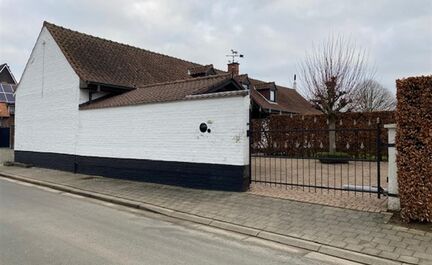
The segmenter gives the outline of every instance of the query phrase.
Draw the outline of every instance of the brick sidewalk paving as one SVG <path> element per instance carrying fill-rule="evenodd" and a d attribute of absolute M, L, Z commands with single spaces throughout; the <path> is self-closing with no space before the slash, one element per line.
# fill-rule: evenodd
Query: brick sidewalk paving
<path fill-rule="evenodd" d="M 304 190 L 300 187 L 291 187 L 285 186 L 267 185 L 259 183 L 252 183 L 249 192 L 253 194 L 277 198 L 293 200 L 298 201 L 325 205 L 370 212 L 387 212 L 387 198 L 383 195 L 379 200 L 376 194 L 360 193 L 330 190 L 320 190 L 314 191 L 311 187 L 311 189 L 304 188 Z"/>
<path fill-rule="evenodd" d="M 432 264 L 432 231 L 428 232 L 387 224 L 390 214 L 365 212 L 286 200 L 268 197 L 259 196 L 248 193 L 239 193 L 190 189 L 138 182 L 84 175 L 37 168 L 0 167 L 0 172 L 13 174 L 43 181 L 47 181 L 89 191 L 126 198 L 196 215 L 298 238 L 371 255 L 416 264 Z"/>

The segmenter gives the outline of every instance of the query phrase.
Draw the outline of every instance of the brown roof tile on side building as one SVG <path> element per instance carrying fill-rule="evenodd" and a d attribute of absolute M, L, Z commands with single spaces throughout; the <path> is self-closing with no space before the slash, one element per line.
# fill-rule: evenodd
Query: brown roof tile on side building
<path fill-rule="evenodd" d="M 295 113 L 306 114 L 310 115 L 311 114 L 322 114 L 322 112 L 314 108 L 312 104 L 303 97 L 294 89 L 276 85 L 278 94 L 277 99 L 277 103 L 282 107 L 289 112 Z"/>
<path fill-rule="evenodd" d="M 212 75 L 217 74 L 217 73 L 212 64 L 209 65 L 199 66 L 192 68 L 188 69 L 188 74 L 193 77 L 204 76 L 208 75 Z"/>
<path fill-rule="evenodd" d="M 275 86 L 277 90 L 277 95 L 275 103 L 269 101 L 258 92 L 255 92 L 260 95 L 255 95 L 252 92 L 251 95 L 256 102 L 263 108 L 268 110 L 304 114 L 322 114 L 319 110 L 315 109 L 312 104 L 299 94 L 295 89 L 289 88 L 282 86 L 277 85 L 273 82 L 263 82 L 263 81 L 250 78 L 250 81 L 258 90 Z"/>
<path fill-rule="evenodd" d="M 112 97 L 94 102 L 90 104 L 83 104 L 79 109 L 90 109 L 122 106 L 153 103 L 183 100 L 188 99 L 188 96 L 199 95 L 224 91 L 227 86 L 231 85 L 230 90 L 242 90 L 242 87 L 228 74 L 224 74 L 220 75 L 215 75 L 204 77 L 200 77 L 192 79 L 187 79 L 149 85 Z"/>
<path fill-rule="evenodd" d="M 270 112 L 270 111 L 283 112 L 291 112 L 284 108 L 275 102 L 271 102 L 266 99 L 263 95 L 254 88 L 252 87 L 250 91 L 251 91 L 251 97 L 253 101 L 257 104 L 263 109 Z"/>
<path fill-rule="evenodd" d="M 275 82 L 255 82 L 257 81 L 253 82 L 254 86 L 257 90 L 271 89 L 275 89 L 276 87 L 276 86 Z"/>
<path fill-rule="evenodd" d="M 94 107 L 104 107 L 131 104 L 158 102 L 183 99 L 187 93 L 191 93 L 204 82 L 213 82 L 220 77 L 205 79 L 194 82 L 187 82 L 188 79 L 201 78 L 195 76 L 219 75 L 228 73 L 213 68 L 213 65 L 203 65 L 124 44 L 100 38 L 61 27 L 44 21 L 44 25 L 51 34 L 72 67 L 84 84 L 98 84 L 124 88 L 133 91 L 115 96 L 96 100 L 91 103 Z M 319 113 L 312 105 L 293 89 L 277 86 L 278 92 L 276 103 L 271 103 L 257 92 L 250 91 L 252 99 L 264 109 L 307 114 Z M 241 83 L 248 79 L 247 75 L 239 75 L 237 81 Z M 252 85 L 262 86 L 263 81 L 251 79 Z M 81 109 L 93 108 L 88 104 L 81 106 Z M 267 84 L 276 85 L 272 82 Z"/>

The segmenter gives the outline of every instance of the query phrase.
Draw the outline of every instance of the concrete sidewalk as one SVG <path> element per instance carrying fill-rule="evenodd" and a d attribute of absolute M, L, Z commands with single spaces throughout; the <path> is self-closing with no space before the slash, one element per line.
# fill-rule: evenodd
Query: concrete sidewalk
<path fill-rule="evenodd" d="M 104 199 L 113 196 L 133 206 L 151 209 L 161 213 L 210 225 L 284 243 L 368 264 L 399 264 L 403 263 L 420 264 L 432 264 L 432 231 L 428 232 L 387 224 L 391 214 L 364 212 L 259 196 L 247 193 L 237 193 L 191 189 L 100 177 L 36 168 L 0 167 L 0 175 L 32 181 L 42 182 L 64 190 L 79 192 Z"/>

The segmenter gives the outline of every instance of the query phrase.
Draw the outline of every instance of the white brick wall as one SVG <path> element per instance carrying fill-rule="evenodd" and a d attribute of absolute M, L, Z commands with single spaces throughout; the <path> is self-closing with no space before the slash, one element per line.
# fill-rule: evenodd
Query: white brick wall
<path fill-rule="evenodd" d="M 158 104 L 152 104 L 79 111 L 79 103 L 85 102 L 88 95 L 79 90 L 79 78 L 71 67 L 48 31 L 44 28 L 41 32 L 26 68 L 16 94 L 16 150 L 73 154 L 90 156 L 147 159 L 156 160 L 241 165 L 248 165 L 248 139 L 246 135 L 248 119 L 249 97 L 243 96 L 182 101 Z M 198 126 L 205 121 L 209 126 L 211 133 L 201 133 Z"/>
<path fill-rule="evenodd" d="M 71 154 L 75 154 L 75 146 L 78 124 L 79 79 L 50 34 L 44 27 L 38 38 L 18 87 L 16 94 L 16 114 L 15 119 L 16 127 L 15 150 L 50 152 Z"/>
<path fill-rule="evenodd" d="M 248 139 L 246 135 L 248 119 L 249 97 L 236 96 L 238 97 L 180 101 L 168 103 L 142 105 L 101 109 L 80 111 L 80 125 L 77 152 L 82 155 L 107 157 L 136 158 L 156 160 L 238 165 L 248 165 Z M 201 133 L 198 126 L 203 122 L 207 123 L 212 133 Z"/>

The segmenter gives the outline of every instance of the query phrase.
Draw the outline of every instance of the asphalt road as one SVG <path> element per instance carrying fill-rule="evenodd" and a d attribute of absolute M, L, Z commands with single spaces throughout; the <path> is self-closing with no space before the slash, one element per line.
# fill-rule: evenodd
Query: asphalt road
<path fill-rule="evenodd" d="M 237 264 L 241 265 L 266 264 L 322 264 L 324 262 L 305 257 L 305 253 L 292 248 L 276 248 L 250 240 L 237 234 L 211 232 L 192 224 L 177 223 L 160 216 L 73 195 L 26 184 L 11 182 L 0 178 L 0 265 L 15 264 L 23 265 L 54 264 L 166 264 Z"/>

